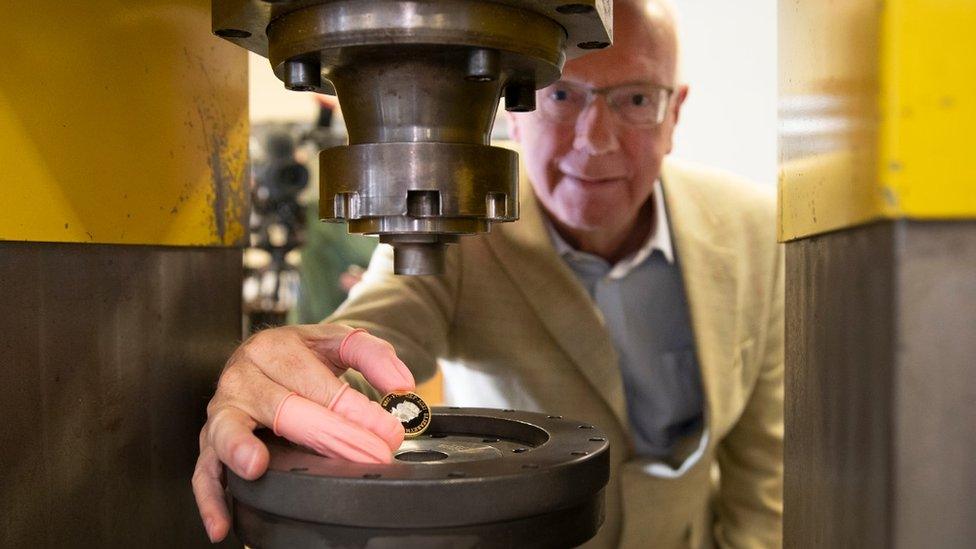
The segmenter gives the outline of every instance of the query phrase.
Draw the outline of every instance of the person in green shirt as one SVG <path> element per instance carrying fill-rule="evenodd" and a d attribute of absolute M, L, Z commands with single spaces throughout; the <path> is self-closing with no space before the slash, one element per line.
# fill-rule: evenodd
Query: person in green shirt
<path fill-rule="evenodd" d="M 358 281 L 359 275 L 366 267 L 378 242 L 377 238 L 364 238 L 358 235 L 348 235 L 346 224 L 322 222 L 318 215 L 318 202 L 314 201 L 307 206 L 306 241 L 302 249 L 302 261 L 299 269 L 300 277 L 299 298 L 297 304 L 289 313 L 288 320 L 290 324 L 315 324 L 326 318 L 346 299 L 349 289 Z"/>

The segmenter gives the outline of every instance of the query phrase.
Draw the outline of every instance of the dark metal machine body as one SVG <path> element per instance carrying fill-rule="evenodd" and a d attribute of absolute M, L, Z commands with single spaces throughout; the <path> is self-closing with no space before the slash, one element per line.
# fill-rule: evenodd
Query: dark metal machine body
<path fill-rule="evenodd" d="M 309 1 L 213 0 L 213 32 L 269 59 L 276 75 L 292 90 L 337 94 L 348 129 L 349 144 L 320 152 L 320 215 L 327 221 L 348 221 L 350 232 L 378 235 L 394 247 L 397 274 L 434 274 L 442 271 L 444 246 L 462 235 L 488 232 L 492 223 L 517 219 L 517 153 L 488 143 L 500 97 L 509 111 L 529 111 L 535 108 L 535 90 L 557 80 L 565 60 L 612 43 L 612 4 L 611 0 L 566 1 L 540 0 L 355 0 Z"/>
<path fill-rule="evenodd" d="M 326 458 L 266 434 L 272 456 L 268 473 L 251 483 L 229 473 L 228 487 L 234 499 L 234 522 L 238 536 L 251 547 L 396 547 L 400 548 L 457 547 L 569 547 L 579 545 L 595 535 L 603 521 L 603 490 L 609 479 L 609 446 L 606 436 L 591 425 L 545 414 L 487 409 L 435 408 L 431 426 L 423 436 L 405 441 L 389 465 L 361 464 Z"/>

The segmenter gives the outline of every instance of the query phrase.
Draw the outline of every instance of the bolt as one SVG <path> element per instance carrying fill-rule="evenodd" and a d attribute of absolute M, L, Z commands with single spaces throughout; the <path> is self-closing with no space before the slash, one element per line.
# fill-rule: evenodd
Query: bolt
<path fill-rule="evenodd" d="M 505 107 L 507 111 L 514 112 L 527 112 L 535 110 L 535 89 L 534 82 L 528 81 L 520 81 L 518 82 L 509 82 L 505 88 Z"/>
<path fill-rule="evenodd" d="M 319 63 L 314 61 L 300 60 L 290 60 L 285 63 L 284 72 L 284 80 L 286 88 L 293 91 L 312 91 L 318 88 L 321 84 L 321 69 Z"/>
<path fill-rule="evenodd" d="M 476 82 L 488 82 L 496 80 L 499 74 L 500 53 L 496 50 L 486 49 L 474 49 L 469 52 L 466 80 Z"/>

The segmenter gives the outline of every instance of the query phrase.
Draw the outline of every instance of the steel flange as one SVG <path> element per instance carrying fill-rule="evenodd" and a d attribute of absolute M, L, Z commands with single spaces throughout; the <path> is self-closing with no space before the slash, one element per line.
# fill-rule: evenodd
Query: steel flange
<path fill-rule="evenodd" d="M 240 537 L 252 547 L 364 547 L 368 546 L 427 547 L 434 545 L 476 547 L 562 547 L 579 545 L 595 534 L 603 520 L 603 489 L 609 478 L 609 454 L 606 436 L 591 425 L 544 414 L 486 409 L 435 408 L 433 421 L 424 436 L 404 442 L 390 465 L 359 464 L 322 457 L 264 432 L 272 456 L 268 471 L 259 481 L 247 482 L 228 472 L 228 488 L 234 499 L 235 527 Z"/>

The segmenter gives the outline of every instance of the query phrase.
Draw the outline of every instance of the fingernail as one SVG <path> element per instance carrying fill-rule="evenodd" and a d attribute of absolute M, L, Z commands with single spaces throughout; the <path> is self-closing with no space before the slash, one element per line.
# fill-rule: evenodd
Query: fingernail
<path fill-rule="evenodd" d="M 415 381 L 408 367 L 403 362 L 398 359 L 393 359 L 392 362 L 393 369 L 397 371 L 402 380 L 403 385 L 403 389 L 411 389 L 415 387 Z"/>
<path fill-rule="evenodd" d="M 213 533 L 214 527 L 214 520 L 211 518 L 207 518 L 204 522 L 205 529 L 209 538 L 211 543 L 216 543 L 216 541 Z"/>
<path fill-rule="evenodd" d="M 257 456 L 257 452 L 249 446 L 241 445 L 234 451 L 234 461 L 240 471 L 246 476 L 250 476 Z"/>

